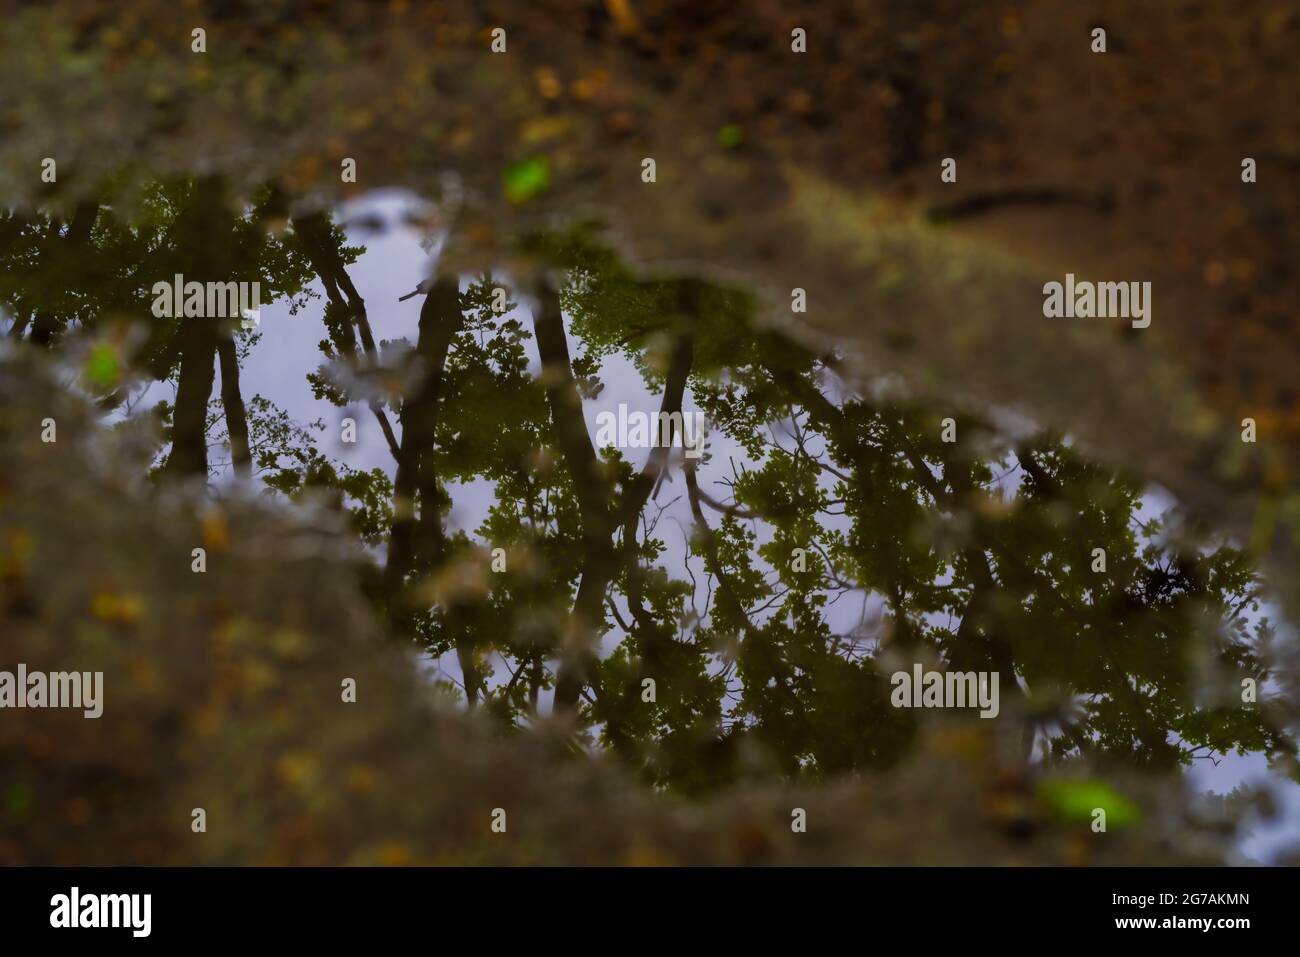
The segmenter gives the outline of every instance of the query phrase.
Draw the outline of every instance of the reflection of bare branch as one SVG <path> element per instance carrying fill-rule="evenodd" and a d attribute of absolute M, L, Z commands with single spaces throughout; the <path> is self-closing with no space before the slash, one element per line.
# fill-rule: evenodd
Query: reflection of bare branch
<path fill-rule="evenodd" d="M 648 327 L 637 327 L 632 332 L 618 340 L 614 345 L 616 348 L 627 345 L 638 338 L 655 331 L 661 330 L 665 327 L 661 324 Z"/>
<path fill-rule="evenodd" d="M 622 616 L 617 607 L 612 596 L 606 596 L 606 604 L 610 611 L 612 616 L 625 633 L 630 633 L 632 629 Z"/>
<path fill-rule="evenodd" d="M 681 496 L 678 496 L 665 503 L 660 504 L 656 503 L 657 506 L 653 520 L 643 512 L 641 518 L 643 538 L 648 539 L 653 536 L 654 532 L 663 516 L 664 512 L 678 501 L 680 501 Z"/>
<path fill-rule="evenodd" d="M 352 324 L 346 329 L 332 327 L 327 317 L 326 324 L 341 354 L 350 358 L 355 356 L 356 341 L 352 333 L 354 327 L 359 334 L 364 352 L 371 362 L 378 362 L 378 354 L 369 323 L 364 301 L 350 279 L 331 234 L 331 224 L 326 214 L 318 213 L 310 216 L 293 218 L 293 225 L 301 247 L 326 291 L 328 297 L 340 316 L 347 316 Z M 381 429 L 395 462 L 400 462 L 401 450 L 389 418 L 377 399 L 368 403 Z"/>
<path fill-rule="evenodd" d="M 725 515 L 749 519 L 763 517 L 759 514 L 735 504 L 729 505 L 718 501 L 702 489 L 697 489 L 698 498 L 701 503 Z"/>

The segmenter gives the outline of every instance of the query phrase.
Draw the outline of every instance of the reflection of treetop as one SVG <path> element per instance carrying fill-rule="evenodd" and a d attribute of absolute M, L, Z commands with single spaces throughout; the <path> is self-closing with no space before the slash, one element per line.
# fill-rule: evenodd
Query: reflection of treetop
<path fill-rule="evenodd" d="M 907 748 L 917 717 L 889 706 L 889 672 L 914 660 L 1002 675 L 1003 720 L 1022 722 L 1023 752 L 1046 741 L 1055 757 L 1090 752 L 1162 767 L 1212 752 L 1293 750 L 1265 710 L 1231 706 L 1242 678 L 1266 678 L 1262 655 L 1270 625 L 1253 614 L 1261 586 L 1243 555 L 1232 548 L 1166 544 L 1162 521 L 1140 519 L 1141 485 L 1089 462 L 1056 437 L 1011 444 L 978 419 L 960 416 L 957 442 L 942 441 L 939 413 L 904 401 L 840 395 L 834 355 L 818 355 L 754 324 L 749 295 L 696 279 L 642 280 L 579 231 L 524 243 L 537 267 L 502 304 L 503 280 L 438 274 L 424 285 L 415 342 L 377 343 L 366 306 L 346 270 L 361 254 L 325 214 L 287 217 L 284 199 L 270 190 L 241 213 L 231 213 L 217 182 L 173 182 L 149 190 L 130 214 L 85 202 L 66 223 L 44 215 L 0 217 L 0 299 L 11 319 L 9 338 L 52 350 L 84 333 L 120 348 L 123 373 L 82 378 L 109 408 L 129 401 L 138 381 L 172 381 L 176 398 L 158 406 L 168 444 L 159 456 L 161 480 L 219 472 L 226 464 L 287 495 L 325 494 L 350 516 L 372 559 L 363 583 L 391 630 L 435 655 L 456 652 L 467 702 L 514 726 L 536 714 L 542 694 L 654 780 L 690 791 L 734 778 L 759 754 L 788 776 L 891 765 Z M 323 423 L 299 424 L 263 397 L 242 398 L 238 369 L 260 336 L 214 321 L 146 320 L 151 283 L 176 272 L 197 280 L 252 280 L 296 309 L 324 290 L 325 368 L 305 371 L 315 395 L 343 408 L 363 404 L 387 443 L 393 469 L 357 472 L 316 448 Z M 712 425 L 711 450 L 734 443 L 745 455 L 691 460 L 654 446 L 640 463 L 595 445 L 583 413 L 615 356 L 628 360 L 659 399 L 658 413 L 681 413 L 688 394 Z M 473 534 L 448 529 L 446 518 L 458 489 L 471 480 L 490 483 L 494 502 Z"/>

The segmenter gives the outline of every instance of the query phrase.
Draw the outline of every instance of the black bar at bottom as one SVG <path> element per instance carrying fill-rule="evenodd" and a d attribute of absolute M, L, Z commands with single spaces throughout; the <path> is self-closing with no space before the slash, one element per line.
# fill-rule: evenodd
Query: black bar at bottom
<path fill-rule="evenodd" d="M 219 868 L 203 869 L 32 868 L 0 870 L 0 926 L 6 943 L 37 938 L 81 942 L 246 943 L 255 941 L 318 942 L 331 946 L 448 932 L 444 944 L 472 929 L 495 946 L 514 935 L 522 943 L 541 943 L 561 925 L 573 922 L 580 947 L 632 936 L 671 946 L 673 935 L 714 925 L 720 944 L 751 936 L 760 940 L 874 927 L 921 930 L 926 941 L 967 940 L 978 928 L 1036 934 L 1039 941 L 1127 935 L 1196 934 L 1215 939 L 1290 926 L 1291 874 L 1279 869 L 759 869 L 737 870 L 685 869 L 321 869 Z"/>

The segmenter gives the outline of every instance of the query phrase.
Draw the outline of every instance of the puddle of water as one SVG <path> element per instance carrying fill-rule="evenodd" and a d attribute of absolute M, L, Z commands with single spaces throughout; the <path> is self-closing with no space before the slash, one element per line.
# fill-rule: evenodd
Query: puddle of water
<path fill-rule="evenodd" d="M 180 180 L 151 186 L 130 211 L 86 202 L 64 222 L 43 214 L 5 216 L 0 289 L 9 340 L 62 357 L 78 389 L 104 404 L 107 423 L 154 419 L 160 428 L 152 474 L 161 485 L 199 479 L 218 498 L 245 484 L 282 498 L 325 502 L 345 516 L 368 559 L 359 579 L 383 628 L 427 658 L 429 678 L 460 703 L 517 728 L 557 714 L 576 717 L 582 743 L 618 756 L 654 786 L 695 794 L 757 775 L 816 782 L 854 771 L 889 773 L 907 758 L 934 711 L 959 722 L 996 721 L 1024 766 L 1062 765 L 1082 757 L 1098 768 L 1189 769 L 1195 787 L 1220 793 L 1261 781 L 1278 793 L 1282 819 L 1244 839 L 1241 854 L 1271 860 L 1300 830 L 1295 785 L 1258 767 L 1293 756 L 1279 656 L 1296 638 L 1240 544 L 1189 526 L 1169 496 L 1136 475 L 1088 460 L 1067 440 L 995 412 L 936 407 L 911 400 L 896 384 L 854 391 L 839 377 L 840 360 L 758 325 L 749 294 L 691 277 L 642 279 L 587 231 L 537 235 L 490 276 L 439 271 L 443 224 L 407 196 L 381 195 L 329 215 L 290 215 L 285 198 L 267 194 L 235 213 L 215 183 Z M 258 283 L 259 315 L 213 318 L 210 283 Z M 661 416 L 681 430 L 705 422 L 700 444 L 655 428 Z M 931 682 L 934 673 L 971 675 L 971 684 Z"/>

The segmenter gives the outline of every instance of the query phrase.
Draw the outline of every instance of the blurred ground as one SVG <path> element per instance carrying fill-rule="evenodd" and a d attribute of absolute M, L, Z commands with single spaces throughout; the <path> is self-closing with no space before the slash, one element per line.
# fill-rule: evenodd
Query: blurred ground
<path fill-rule="evenodd" d="M 380 641 L 356 584 L 346 537 L 304 512 L 292 515 L 268 504 L 145 488 L 130 465 L 140 436 L 108 433 L 45 372 L 0 358 L 0 613 L 5 668 L 104 672 L 103 717 L 87 721 L 78 710 L 6 710 L 0 725 L 0 864 L 404 864 L 408 863 L 807 864 L 1136 864 L 1221 861 L 1230 837 L 1221 809 L 1190 810 L 1179 780 L 1106 773 L 1106 783 L 1079 767 L 1042 781 L 1026 774 L 990 731 L 929 725 L 915 756 L 899 770 L 810 790 L 751 786 L 696 804 L 659 799 L 607 763 L 566 754 L 556 733 L 494 738 L 483 724 L 433 707 L 431 686 L 418 679 L 413 660 Z M 207 573 L 191 572 L 191 548 L 207 548 Z M 1094 807 L 1108 809 L 1107 833 L 1090 830 Z M 794 807 L 807 811 L 807 833 L 790 830 Z M 206 833 L 191 832 L 192 809 L 206 810 Z M 491 831 L 493 808 L 506 810 L 506 834 Z M 39 440 L 46 417 L 57 422 L 57 442 Z M 345 677 L 357 682 L 356 703 L 341 701 Z"/>

